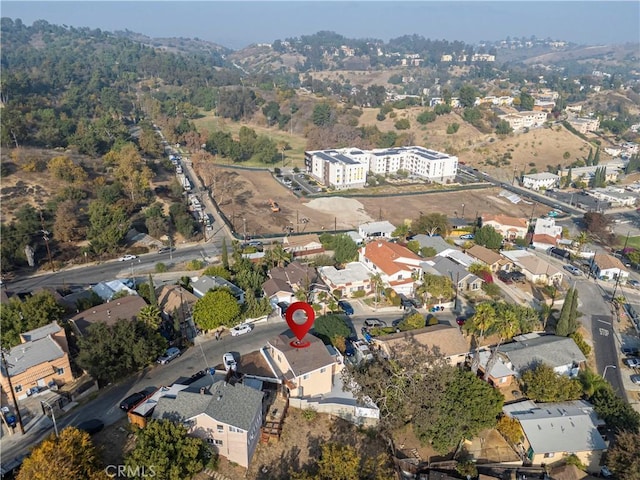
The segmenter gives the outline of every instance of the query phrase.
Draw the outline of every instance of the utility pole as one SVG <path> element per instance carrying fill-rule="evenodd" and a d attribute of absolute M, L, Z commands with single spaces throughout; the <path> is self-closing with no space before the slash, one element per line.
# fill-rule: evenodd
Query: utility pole
<path fill-rule="evenodd" d="M 246 225 L 246 218 L 243 217 L 243 239 L 246 243 L 247 240 Z"/>
<path fill-rule="evenodd" d="M 0 354 L 2 362 L 2 366 L 5 372 L 11 394 L 12 401 L 15 409 L 21 433 L 24 435 L 25 433 L 23 422 L 19 408 L 17 402 L 14 389 L 11 381 L 11 377 L 8 366 L 5 356 L 5 350 L 0 348 Z"/>
<path fill-rule="evenodd" d="M 43 235 L 43 239 L 44 239 L 47 251 L 48 257 L 52 272 L 55 272 L 54 264 L 53 263 L 49 246 L 49 244 L 48 239 L 49 241 L 48 235 L 50 234 L 46 229 L 45 231 L 44 220 L 42 210 L 39 211 L 40 217 L 42 229 L 41 232 Z"/>

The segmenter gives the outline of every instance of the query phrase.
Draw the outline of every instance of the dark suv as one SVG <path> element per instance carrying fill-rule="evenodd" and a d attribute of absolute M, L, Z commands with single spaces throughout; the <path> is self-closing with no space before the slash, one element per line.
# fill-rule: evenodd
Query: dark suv
<path fill-rule="evenodd" d="M 119 408 L 126 412 L 130 411 L 131 409 L 147 397 L 147 394 L 143 391 L 134 393 L 126 398 L 120 403 Z"/>
<path fill-rule="evenodd" d="M 510 274 L 511 279 L 515 282 L 520 283 L 525 283 L 526 279 L 525 275 L 522 272 L 514 271 Z"/>

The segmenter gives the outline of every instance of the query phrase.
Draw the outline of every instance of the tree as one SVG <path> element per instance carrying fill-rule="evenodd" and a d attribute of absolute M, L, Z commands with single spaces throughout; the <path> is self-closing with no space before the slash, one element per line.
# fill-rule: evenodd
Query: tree
<path fill-rule="evenodd" d="M 332 114 L 332 110 L 331 105 L 325 102 L 322 102 L 315 105 L 313 111 L 312 116 L 312 120 L 315 125 L 320 127 L 327 126 L 331 125 L 333 123 Z"/>
<path fill-rule="evenodd" d="M 572 167 L 569 167 L 567 174 L 565 178 L 564 184 L 565 188 L 567 188 L 571 187 L 572 181 Z"/>
<path fill-rule="evenodd" d="M 619 480 L 635 480 L 640 478 L 640 433 L 629 431 L 621 431 L 616 435 L 616 439 L 612 446 L 608 449 L 606 456 L 607 465 Z"/>
<path fill-rule="evenodd" d="M 517 419 L 504 415 L 499 418 L 496 428 L 511 444 L 517 444 L 522 441 L 523 437 L 523 432 L 520 423 Z"/>
<path fill-rule="evenodd" d="M 410 128 L 411 126 L 409 120 L 405 118 L 404 118 L 397 120 L 394 125 L 397 130 L 406 130 Z"/>
<path fill-rule="evenodd" d="M 437 251 L 432 247 L 421 247 L 419 251 L 420 255 L 424 258 L 429 258 L 433 257 L 437 255 Z"/>
<path fill-rule="evenodd" d="M 416 240 L 412 240 L 407 243 L 406 248 L 413 252 L 414 253 L 418 254 L 418 253 L 420 250 L 420 243 Z"/>
<path fill-rule="evenodd" d="M 523 91 L 522 91 L 519 98 L 520 98 L 520 105 L 522 110 L 527 111 L 532 111 L 535 103 L 535 101 L 534 97 L 527 92 Z"/>
<path fill-rule="evenodd" d="M 640 413 L 634 410 L 632 406 L 616 394 L 608 382 L 604 387 L 596 390 L 594 394 L 589 400 L 594 405 L 594 409 L 598 416 L 604 420 L 609 427 L 615 430 L 625 430 L 637 433 L 640 431 Z"/>
<path fill-rule="evenodd" d="M 431 236 L 439 235 L 444 236 L 448 235 L 451 231 L 451 227 L 445 214 L 437 213 L 432 213 L 428 214 L 421 214 L 412 224 L 412 228 L 415 233 L 422 233 Z"/>
<path fill-rule="evenodd" d="M 222 241 L 221 248 L 221 259 L 222 265 L 225 269 L 229 269 L 229 262 L 228 251 L 226 241 L 226 237 L 224 237 Z"/>
<path fill-rule="evenodd" d="M 339 234 L 334 237 L 334 256 L 336 263 L 343 264 L 356 260 L 358 256 L 358 247 L 354 240 L 346 234 Z"/>
<path fill-rule="evenodd" d="M 522 378 L 525 392 L 529 399 L 539 402 L 559 402 L 579 399 L 582 394 L 582 387 L 580 383 L 577 379 L 572 379 L 565 375 L 559 375 L 550 367 L 544 364 L 539 364 L 538 366 L 523 373 Z"/>
<path fill-rule="evenodd" d="M 240 307 L 235 298 L 228 289 L 224 289 L 211 290 L 196 302 L 193 309 L 193 317 L 196 324 L 203 330 L 210 330 L 215 329 L 221 326 L 231 327 L 240 313 Z"/>
<path fill-rule="evenodd" d="M 513 132 L 513 128 L 511 126 L 507 121 L 503 119 L 498 122 L 495 129 L 496 134 L 501 135 L 507 135 Z"/>
<path fill-rule="evenodd" d="M 478 244 L 487 247 L 487 248 L 496 250 L 500 248 L 502 244 L 503 238 L 501 234 L 495 230 L 493 226 L 489 225 L 485 225 L 476 231 L 474 240 L 476 244 Z"/>
<path fill-rule="evenodd" d="M 593 158 L 592 165 L 598 165 L 600 161 L 600 148 L 599 145 L 596 149 L 596 150 L 595 154 Z"/>
<path fill-rule="evenodd" d="M 138 320 L 147 325 L 150 329 L 154 330 L 158 329 L 162 321 L 160 309 L 157 305 L 147 305 L 140 310 L 137 315 Z"/>
<path fill-rule="evenodd" d="M 331 344 L 333 338 L 338 337 L 346 338 L 350 336 L 351 330 L 341 317 L 337 315 L 330 314 L 318 317 L 315 321 L 313 327 L 315 335 L 321 339 L 322 339 L 325 344 Z"/>
<path fill-rule="evenodd" d="M 593 235 L 602 237 L 608 235 L 609 220 L 604 214 L 597 212 L 588 212 L 584 214 L 584 221 L 588 233 Z"/>
<path fill-rule="evenodd" d="M 398 325 L 398 329 L 401 331 L 405 331 L 412 330 L 425 327 L 425 317 L 421 313 L 417 312 L 410 315 L 403 319 Z"/>
<path fill-rule="evenodd" d="M 129 374 L 155 361 L 158 356 L 167 348 L 166 340 L 156 331 L 141 322 L 122 319 L 118 319 L 114 325 L 109 326 L 102 322 L 95 323 L 88 328 L 87 334 L 79 338 L 78 343 L 80 352 L 77 358 L 78 365 L 87 371 L 102 384 L 126 377 Z"/>
<path fill-rule="evenodd" d="M 122 184 L 129 194 L 132 202 L 136 202 L 144 193 L 149 187 L 149 182 L 153 175 L 150 169 L 146 164 L 140 155 L 135 145 L 131 143 L 128 143 L 123 146 L 112 149 L 104 158 L 105 164 L 115 164 L 114 175 L 118 181 Z"/>
<path fill-rule="evenodd" d="M 102 253 L 106 251 L 114 251 L 123 240 L 129 228 L 129 219 L 122 208 L 104 202 L 99 200 L 95 200 L 89 204 L 89 217 L 90 225 L 87 234 L 87 238 L 90 242 L 92 250 L 97 253 Z"/>
<path fill-rule="evenodd" d="M 417 290 L 417 293 L 425 298 L 425 303 L 429 303 L 429 298 L 435 298 L 440 302 L 444 299 L 451 299 L 454 295 L 454 287 L 451 278 L 444 276 L 424 273 L 422 276 L 422 281 Z"/>
<path fill-rule="evenodd" d="M 579 373 L 578 378 L 582 386 L 584 394 L 588 397 L 592 397 L 596 391 L 602 388 L 606 387 L 607 383 L 605 379 L 592 370 L 588 368 L 584 369 L 581 369 Z"/>
<path fill-rule="evenodd" d="M 577 311 L 578 299 L 578 293 L 576 289 L 570 288 L 567 293 L 560 314 L 556 327 L 556 335 L 561 336 L 568 336 L 575 332 L 579 325 L 577 319 L 579 312 Z"/>
<path fill-rule="evenodd" d="M 409 227 L 406 223 L 403 223 L 398 226 L 395 229 L 392 233 L 392 236 L 396 238 L 400 239 L 400 241 L 405 242 L 410 232 L 410 228 Z"/>
<path fill-rule="evenodd" d="M 460 88 L 458 98 L 459 96 L 460 105 L 465 108 L 472 107 L 475 105 L 476 98 L 478 95 L 477 89 L 473 86 L 468 84 L 465 84 Z"/>
<path fill-rule="evenodd" d="M 144 429 L 137 429 L 135 447 L 126 457 L 125 462 L 127 466 L 136 469 L 151 472 L 152 466 L 155 477 L 170 480 L 178 480 L 189 479 L 204 469 L 209 460 L 210 454 L 206 445 L 202 439 L 194 437 L 188 435 L 187 427 L 180 423 L 175 423 L 170 420 L 150 420 Z M 175 421 L 182 420 L 176 417 Z"/>
<path fill-rule="evenodd" d="M 59 437 L 52 434 L 40 444 L 32 450 L 31 454 L 25 458 L 18 474 L 17 480 L 40 480 L 81 478 L 89 480 L 106 480 L 108 477 L 100 461 L 97 449 L 93 444 L 88 433 L 79 430 L 73 427 L 67 427 L 61 431 Z"/>
<path fill-rule="evenodd" d="M 202 275 L 205 275 L 215 277 L 219 277 L 229 281 L 231 280 L 232 276 L 231 272 L 226 268 L 222 265 L 214 265 L 209 267 L 203 271 Z"/>
<path fill-rule="evenodd" d="M 437 117 L 436 113 L 432 111 L 425 110 L 417 116 L 416 120 L 422 125 L 435 121 Z"/>

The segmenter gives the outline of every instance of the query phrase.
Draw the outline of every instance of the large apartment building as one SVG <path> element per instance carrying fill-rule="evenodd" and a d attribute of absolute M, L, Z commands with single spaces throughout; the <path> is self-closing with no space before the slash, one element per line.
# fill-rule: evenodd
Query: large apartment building
<path fill-rule="evenodd" d="M 454 179 L 457 173 L 458 163 L 457 157 L 418 146 L 368 150 L 352 149 L 309 151 L 305 152 L 305 163 L 308 172 L 325 185 L 339 189 L 365 187 L 367 173 L 386 175 L 402 171 L 434 182 L 445 183 Z"/>
<path fill-rule="evenodd" d="M 547 119 L 547 113 L 543 111 L 525 111 L 521 112 L 502 115 L 499 118 L 508 122 L 512 129 L 516 131 L 521 129 L 534 127 L 542 125 Z"/>

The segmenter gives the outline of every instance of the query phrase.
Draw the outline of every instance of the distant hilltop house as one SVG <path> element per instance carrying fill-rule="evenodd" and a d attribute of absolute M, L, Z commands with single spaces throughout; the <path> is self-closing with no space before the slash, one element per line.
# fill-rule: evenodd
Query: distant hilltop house
<path fill-rule="evenodd" d="M 596 170 L 603 167 L 605 168 L 605 181 L 609 182 L 613 182 L 617 181 L 619 174 L 624 168 L 623 162 L 618 161 L 594 166 L 590 166 L 562 169 L 558 173 L 561 179 L 565 177 L 571 171 L 572 180 L 577 181 L 583 181 L 588 183 L 595 174 Z"/>
<path fill-rule="evenodd" d="M 543 125 L 547 120 L 547 113 L 543 111 L 525 111 L 521 112 L 513 113 L 499 116 L 500 120 L 505 120 L 511 127 L 515 131 L 521 130 L 525 128 L 530 128 Z"/>
<path fill-rule="evenodd" d="M 305 165 L 309 173 L 324 185 L 337 189 L 358 188 L 364 187 L 369 173 L 382 175 L 404 171 L 427 180 L 440 183 L 445 183 L 453 180 L 457 174 L 458 164 L 458 157 L 435 151 L 419 146 L 386 148 L 368 151 L 355 148 L 305 151 Z"/>
<path fill-rule="evenodd" d="M 592 118 L 574 117 L 567 120 L 570 125 L 577 131 L 582 134 L 585 134 L 589 132 L 594 132 L 598 130 L 600 126 L 600 122 L 599 118 Z"/>

